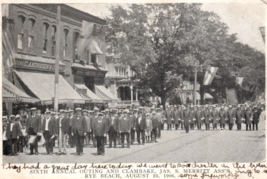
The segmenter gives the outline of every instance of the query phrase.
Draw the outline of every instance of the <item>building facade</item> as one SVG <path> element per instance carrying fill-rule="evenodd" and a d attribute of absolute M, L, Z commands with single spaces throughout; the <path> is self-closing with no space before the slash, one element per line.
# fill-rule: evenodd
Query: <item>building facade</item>
<path fill-rule="evenodd" d="M 52 107 L 54 95 L 54 83 L 55 59 L 58 52 L 60 56 L 59 67 L 59 101 L 60 107 L 71 107 L 80 106 L 92 109 L 94 105 L 99 105 L 103 108 L 103 104 L 112 101 L 113 96 L 109 96 L 103 88 L 104 78 L 107 72 L 105 60 L 105 21 L 99 18 L 66 5 L 62 4 L 9 4 L 4 7 L 4 16 L 9 19 L 12 19 L 14 23 L 14 30 L 10 32 L 14 39 L 11 43 L 13 47 L 12 58 L 8 64 L 10 69 L 7 75 L 9 80 L 19 88 L 31 96 L 40 99 L 41 106 Z M 90 27 L 90 35 L 84 40 L 82 32 L 84 32 L 85 25 Z M 61 8 L 60 27 L 57 22 L 57 9 L 59 5 Z M 56 43 L 60 43 L 60 48 L 57 52 Z M 56 41 L 59 34 L 60 42 Z"/>

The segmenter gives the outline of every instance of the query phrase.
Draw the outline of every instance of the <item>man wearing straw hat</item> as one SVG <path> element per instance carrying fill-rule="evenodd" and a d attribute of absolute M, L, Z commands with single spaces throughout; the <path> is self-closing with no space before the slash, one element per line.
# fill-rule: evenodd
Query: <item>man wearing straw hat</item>
<path fill-rule="evenodd" d="M 82 114 L 81 108 L 76 108 L 76 114 L 73 119 L 73 122 L 72 135 L 75 136 L 76 142 L 76 155 L 79 156 L 80 154 L 80 157 L 83 153 L 84 138 L 86 135 L 86 130 L 87 132 L 86 125 L 86 121 L 83 115 Z"/>
<path fill-rule="evenodd" d="M 107 128 L 107 124 L 104 120 L 104 118 L 103 120 L 104 116 L 103 113 L 99 112 L 95 122 L 94 125 L 94 135 L 96 139 L 97 145 L 97 155 L 101 155 L 104 156 L 105 154 L 104 140 L 105 140 Z"/>
<path fill-rule="evenodd" d="M 53 140 L 55 140 L 57 132 L 57 130 L 56 126 L 57 126 L 55 118 L 55 112 L 46 111 L 46 116 L 43 121 L 42 129 L 44 138 L 45 138 L 46 146 L 46 154 L 48 155 L 52 155 L 53 153 Z M 50 115 L 51 113 L 51 117 Z"/>
<path fill-rule="evenodd" d="M 140 144 L 140 134 L 142 137 L 142 143 L 144 146 L 145 142 L 145 134 L 146 124 L 145 115 L 143 111 L 143 109 L 141 106 L 139 109 L 139 113 L 135 123 L 136 123 L 136 128 L 135 126 L 137 133 L 137 139 L 139 146 Z"/>
<path fill-rule="evenodd" d="M 117 132 L 119 129 L 119 123 L 118 119 L 119 120 L 115 115 L 115 114 L 117 111 L 116 109 L 112 109 L 110 113 L 111 117 L 109 119 L 107 129 L 108 129 L 109 141 L 109 147 L 112 148 L 112 141 L 114 144 L 114 148 L 116 148 L 117 138 Z"/>
<path fill-rule="evenodd" d="M 119 132 L 121 136 L 121 144 L 123 149 L 124 147 L 124 141 L 126 137 L 127 143 L 127 147 L 130 148 L 130 121 L 128 115 L 127 117 L 128 111 L 128 109 L 127 109 L 123 111 L 122 115 L 119 119 Z"/>
<path fill-rule="evenodd" d="M 29 142 L 30 144 L 30 155 L 33 155 L 33 150 L 35 150 L 35 154 L 38 155 L 38 143 L 41 138 L 41 133 L 40 135 L 41 129 L 41 116 L 37 115 L 36 113 L 36 109 L 35 107 L 30 109 L 32 113 L 31 118 L 29 118 L 28 127 L 28 133 L 30 136 Z"/>
<path fill-rule="evenodd" d="M 15 115 L 11 115 L 10 118 L 10 123 L 7 125 L 6 136 L 9 142 L 10 148 L 10 155 L 14 155 L 14 156 L 18 155 L 18 140 L 21 133 L 20 127 L 18 123 L 16 122 L 15 121 L 15 120 L 20 118 L 20 115 L 14 116 Z"/>

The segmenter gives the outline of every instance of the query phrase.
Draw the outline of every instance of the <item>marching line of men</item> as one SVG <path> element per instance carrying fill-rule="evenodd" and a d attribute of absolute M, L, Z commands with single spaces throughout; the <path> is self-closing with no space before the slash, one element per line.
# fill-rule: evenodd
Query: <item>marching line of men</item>
<path fill-rule="evenodd" d="M 237 130 L 241 130 L 241 124 L 244 123 L 246 124 L 246 131 L 251 130 L 251 124 L 253 127 L 253 131 L 254 129 L 258 130 L 258 125 L 260 116 L 263 111 L 265 117 L 265 105 L 248 105 L 240 104 L 238 105 L 216 105 L 194 106 L 185 106 L 181 105 L 167 106 L 166 110 L 164 111 L 164 115 L 166 119 L 167 126 L 167 130 L 171 130 L 173 126 L 177 130 L 181 125 L 181 129 L 185 128 L 186 133 L 189 133 L 189 127 L 192 131 L 196 126 L 198 130 L 201 130 L 203 124 L 206 130 L 210 130 L 210 124 L 213 130 L 217 129 L 218 125 L 221 130 L 224 130 L 226 123 L 229 127 L 229 131 L 233 129 L 233 125 L 236 124 L 237 126 Z"/>
<path fill-rule="evenodd" d="M 51 110 L 47 110 L 42 116 L 41 111 L 35 108 L 31 108 L 29 113 L 25 114 L 11 115 L 8 119 L 3 117 L 3 149 L 4 155 L 18 155 L 18 152 L 26 152 L 26 148 L 30 147 L 30 151 L 29 155 L 39 155 L 38 147 L 40 145 L 42 137 L 46 141 L 42 143 L 46 150 L 46 155 L 54 155 L 55 140 L 59 138 L 59 131 L 61 131 L 62 149 L 56 154 L 67 154 L 66 145 L 71 148 L 76 146 L 76 155 L 81 156 L 83 153 L 84 144 L 88 146 L 92 140 L 93 146 L 97 148 L 97 155 L 105 155 L 105 144 L 109 143 L 110 148 L 114 147 L 115 149 L 119 144 L 123 149 L 125 146 L 125 142 L 128 148 L 135 143 L 135 135 L 138 145 L 153 142 L 157 142 L 157 138 L 161 138 L 161 130 L 164 120 L 163 112 L 162 108 L 152 109 L 147 112 L 142 106 L 138 109 L 129 110 L 107 109 L 101 113 L 97 107 L 92 112 L 85 109 L 77 108 L 74 110 L 59 110 L 59 112 L 54 112 Z"/>

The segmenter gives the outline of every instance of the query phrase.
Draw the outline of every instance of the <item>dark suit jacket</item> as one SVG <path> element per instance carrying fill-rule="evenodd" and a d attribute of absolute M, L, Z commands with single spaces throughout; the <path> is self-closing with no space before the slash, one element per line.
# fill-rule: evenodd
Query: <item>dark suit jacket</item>
<path fill-rule="evenodd" d="M 241 123 L 241 119 L 243 118 L 243 114 L 241 110 L 237 110 L 236 115 L 236 122 L 237 124 Z"/>
<path fill-rule="evenodd" d="M 245 120 L 246 124 L 250 124 L 253 122 L 249 119 L 252 117 L 252 112 L 250 110 L 246 110 L 245 113 Z"/>
<path fill-rule="evenodd" d="M 253 113 L 253 123 L 258 123 L 259 121 L 259 119 L 261 111 L 257 109 L 258 110 L 254 110 Z"/>
<path fill-rule="evenodd" d="M 102 136 L 103 138 L 104 134 L 106 134 L 107 130 L 107 124 L 104 119 L 104 116 L 103 118 L 99 116 L 94 120 L 96 121 L 92 124 L 94 124 L 94 128 L 93 132 L 95 136 Z M 101 118 L 103 119 L 101 121 L 103 122 L 99 122 L 97 121 Z"/>
<path fill-rule="evenodd" d="M 55 135 L 57 132 L 57 126 L 56 121 L 54 117 L 50 117 L 50 120 L 48 124 L 48 131 L 49 131 L 51 135 Z M 45 129 L 46 121 L 48 119 L 44 118 L 42 127 L 42 131 L 45 132 Z"/>
<path fill-rule="evenodd" d="M 184 125 L 187 126 L 188 126 L 191 121 L 191 112 L 189 110 L 185 110 L 183 114 L 185 115 L 183 115 L 184 117 Z"/>
<path fill-rule="evenodd" d="M 172 121 L 171 120 L 173 117 L 173 111 L 170 110 L 166 110 L 166 111 L 165 115 L 166 113 L 167 124 L 171 124 Z"/>
<path fill-rule="evenodd" d="M 179 122 L 179 120 L 177 119 L 181 118 L 180 113 L 180 111 L 176 110 L 176 112 L 175 110 L 173 114 L 174 118 L 174 124 L 178 124 Z"/>
<path fill-rule="evenodd" d="M 128 116 L 124 117 L 126 118 L 126 121 L 122 115 L 119 119 L 119 131 L 124 132 L 129 132 L 131 128 L 130 123 L 129 117 Z"/>
<path fill-rule="evenodd" d="M 119 130 L 119 121 L 118 117 L 113 116 L 112 115 L 109 119 L 107 127 L 108 131 L 112 126 L 116 132 L 117 131 Z M 112 121 L 113 119 L 113 123 L 112 125 Z"/>
<path fill-rule="evenodd" d="M 229 110 L 227 114 L 228 115 L 229 123 L 229 124 L 233 124 L 234 123 L 234 119 L 236 116 L 235 111 L 233 110 Z"/>
<path fill-rule="evenodd" d="M 210 111 L 208 110 L 204 110 L 203 115 L 205 123 L 208 124 L 209 123 L 210 115 Z"/>
<path fill-rule="evenodd" d="M 217 111 L 213 109 L 213 111 L 211 113 L 212 121 L 214 124 L 219 122 L 218 121 L 219 116 Z"/>
<path fill-rule="evenodd" d="M 35 133 L 37 133 L 41 131 L 41 116 L 37 115 L 36 115 L 33 117 L 32 115 L 29 121 L 29 127 L 32 127 Z"/>
<path fill-rule="evenodd" d="M 87 129 L 86 121 L 84 117 L 85 116 L 74 116 L 73 120 L 72 131 L 75 134 L 77 130 L 79 134 L 81 136 L 83 136 L 87 131 L 86 127 Z"/>
<path fill-rule="evenodd" d="M 196 122 L 199 123 L 201 123 L 201 119 L 203 116 L 202 111 L 201 110 L 197 110 L 195 113 Z"/>
<path fill-rule="evenodd" d="M 219 111 L 218 116 L 219 114 L 220 122 L 221 124 L 225 124 L 225 119 L 227 118 L 227 114 L 226 111 Z"/>
<path fill-rule="evenodd" d="M 158 120 L 155 115 L 155 117 L 152 116 L 151 120 L 152 122 L 152 129 L 157 129 L 158 127 Z"/>
<path fill-rule="evenodd" d="M 14 124 L 12 128 L 12 132 L 10 129 L 11 123 L 8 123 L 7 127 L 6 134 L 7 139 L 16 139 L 19 135 L 20 137 L 21 131 L 19 124 L 16 122 L 12 123 Z"/>
<path fill-rule="evenodd" d="M 136 123 L 135 117 L 136 116 L 132 115 L 128 117 L 130 122 L 130 127 L 131 129 L 135 127 L 136 126 L 135 121 Z"/>
<path fill-rule="evenodd" d="M 139 116 L 136 118 L 136 130 L 145 130 L 147 127 L 146 123 L 146 119 L 144 115 L 142 115 L 141 118 L 142 118 L 139 125 L 139 122 L 138 124 Z"/>

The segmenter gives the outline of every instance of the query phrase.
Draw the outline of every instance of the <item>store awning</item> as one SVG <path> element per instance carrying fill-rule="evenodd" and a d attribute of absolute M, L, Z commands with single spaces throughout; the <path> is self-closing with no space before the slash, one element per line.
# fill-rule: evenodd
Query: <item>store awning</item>
<path fill-rule="evenodd" d="M 213 98 L 209 93 L 205 93 L 204 95 L 204 99 L 213 99 Z"/>
<path fill-rule="evenodd" d="M 32 72 L 18 71 L 14 70 L 17 75 L 33 94 L 41 100 L 42 104 L 52 104 L 52 100 L 54 97 L 54 89 L 55 75 L 53 74 L 44 73 L 36 72 Z M 58 102 L 61 104 L 69 102 L 76 103 L 85 103 L 85 101 L 70 85 L 63 77 L 62 75 L 59 75 L 58 94 Z"/>
<path fill-rule="evenodd" d="M 77 92 L 87 101 L 85 102 L 99 103 L 103 103 L 103 99 L 102 99 L 99 97 L 89 89 L 83 84 L 75 84 L 76 89 L 83 90 L 85 90 L 85 93 L 81 93 Z"/>
<path fill-rule="evenodd" d="M 14 102 L 18 100 L 24 102 L 29 103 L 33 103 L 40 102 L 40 100 L 32 97 L 28 95 L 24 92 L 18 88 L 3 76 L 2 77 L 2 98 L 4 102 Z"/>
<path fill-rule="evenodd" d="M 116 101 L 120 101 L 120 99 L 116 97 L 106 88 L 102 85 L 95 85 L 95 91 L 97 95 L 103 99 L 109 99 L 109 100 L 114 102 Z"/>

